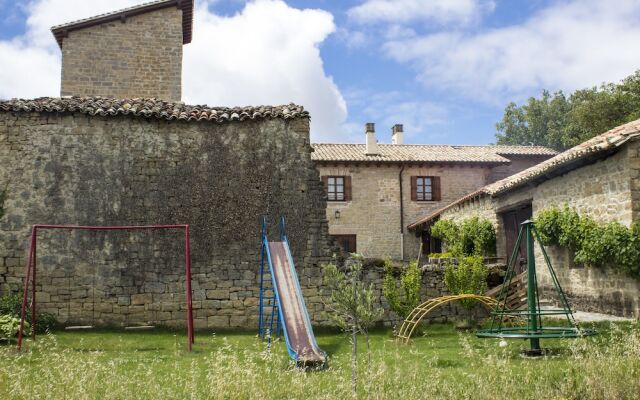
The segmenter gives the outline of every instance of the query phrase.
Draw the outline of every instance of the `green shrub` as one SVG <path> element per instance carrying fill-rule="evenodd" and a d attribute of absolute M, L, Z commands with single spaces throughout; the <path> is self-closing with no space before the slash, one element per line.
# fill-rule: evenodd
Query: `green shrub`
<path fill-rule="evenodd" d="M 417 265 L 417 262 L 410 262 L 406 268 L 401 273 L 399 288 L 395 278 L 393 265 L 389 259 L 386 259 L 384 269 L 385 273 L 383 283 L 383 295 L 387 300 L 392 311 L 404 318 L 406 318 L 409 314 L 420 302 L 421 272 Z"/>
<path fill-rule="evenodd" d="M 20 323 L 20 319 L 12 315 L 0 315 L 0 337 L 11 338 L 17 335 L 19 331 Z M 29 328 L 29 323 L 25 321 L 24 326 L 23 333 L 27 332 Z"/>
<path fill-rule="evenodd" d="M 21 315 L 22 297 L 21 295 L 6 295 L 0 298 L 0 315 L 7 315 L 15 317 L 19 320 Z M 38 312 L 36 315 L 36 333 L 44 333 L 51 330 L 57 326 L 57 321 L 54 314 L 43 312 Z M 25 315 L 25 322 L 31 324 L 31 314 L 29 304 L 27 304 Z"/>
<path fill-rule="evenodd" d="M 432 236 L 443 240 L 446 245 L 448 251 L 455 257 L 472 255 L 485 256 L 490 256 L 495 255 L 496 238 L 495 233 L 495 229 L 490 221 L 475 216 L 464 220 L 459 225 L 452 220 L 444 219 L 438 220 L 431 228 L 431 232 Z"/>
<path fill-rule="evenodd" d="M 575 261 L 591 266 L 598 267 L 609 266 L 633 276 L 640 277 L 640 222 L 637 221 L 627 228 L 618 222 L 612 222 L 604 224 L 599 223 L 587 216 L 580 216 L 577 211 L 566 205 L 562 208 L 552 207 L 541 211 L 535 218 L 535 225 L 543 245 L 558 245 L 569 249 L 575 252 Z"/>
<path fill-rule="evenodd" d="M 431 253 L 427 256 L 430 258 L 437 259 L 445 258 L 449 258 L 453 257 L 453 254 L 450 252 L 446 252 L 442 253 Z"/>
<path fill-rule="evenodd" d="M 487 287 L 486 281 L 489 273 L 488 268 L 483 264 L 483 257 L 475 256 L 459 258 L 457 265 L 450 263 L 445 269 L 444 281 L 450 293 L 455 295 L 464 294 L 470 294 L 483 295 Z M 461 303 L 465 308 L 470 309 L 476 305 L 476 300 L 461 300 Z"/>

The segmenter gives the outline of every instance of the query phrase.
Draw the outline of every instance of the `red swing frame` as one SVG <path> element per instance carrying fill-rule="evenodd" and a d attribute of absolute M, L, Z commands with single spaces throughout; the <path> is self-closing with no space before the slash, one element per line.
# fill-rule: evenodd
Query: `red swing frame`
<path fill-rule="evenodd" d="M 105 231 L 116 230 L 126 230 L 130 231 L 137 230 L 178 229 L 184 230 L 185 236 L 185 258 L 186 288 L 187 315 L 188 351 L 192 351 L 192 345 L 194 342 L 194 329 L 192 305 L 192 288 L 189 225 L 143 225 L 121 226 L 91 226 L 69 225 L 50 225 L 36 224 L 32 226 L 29 257 L 25 270 L 25 274 L 21 312 L 20 329 L 19 329 L 17 350 L 21 352 L 29 283 L 31 283 L 32 292 L 31 299 L 31 309 L 32 317 L 31 334 L 34 341 L 35 339 L 36 293 L 36 266 L 37 244 L 37 230 L 46 229 L 73 230 L 101 230 Z"/>

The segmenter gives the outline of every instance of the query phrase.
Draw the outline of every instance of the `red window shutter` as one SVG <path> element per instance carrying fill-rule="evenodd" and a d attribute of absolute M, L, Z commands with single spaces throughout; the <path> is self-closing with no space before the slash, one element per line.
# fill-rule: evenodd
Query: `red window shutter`
<path fill-rule="evenodd" d="M 441 199 L 441 190 L 440 177 L 438 176 L 434 176 L 436 177 L 431 177 L 432 187 L 432 197 L 433 201 L 440 201 Z"/>
<path fill-rule="evenodd" d="M 413 201 L 417 201 L 417 176 L 411 176 L 411 200 Z"/>
<path fill-rule="evenodd" d="M 351 201 L 352 199 L 352 191 L 351 176 L 344 176 L 344 200 L 347 201 Z"/>
<path fill-rule="evenodd" d="M 321 178 L 323 185 L 324 195 L 326 196 L 328 192 L 328 176 L 322 176 Z"/>

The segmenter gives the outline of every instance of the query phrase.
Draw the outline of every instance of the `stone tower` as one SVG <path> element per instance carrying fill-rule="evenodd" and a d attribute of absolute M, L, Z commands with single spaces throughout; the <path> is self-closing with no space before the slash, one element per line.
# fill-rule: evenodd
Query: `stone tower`
<path fill-rule="evenodd" d="M 93 96 L 112 97 L 120 99 L 150 97 L 171 101 L 181 101 L 182 46 L 191 42 L 193 14 L 193 0 L 160 0 L 125 9 L 53 27 L 52 31 L 62 51 L 61 96 Z"/>

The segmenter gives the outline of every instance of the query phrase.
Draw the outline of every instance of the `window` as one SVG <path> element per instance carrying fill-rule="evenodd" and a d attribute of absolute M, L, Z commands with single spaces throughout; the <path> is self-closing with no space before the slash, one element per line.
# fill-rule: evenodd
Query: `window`
<path fill-rule="evenodd" d="M 327 201 L 351 201 L 351 176 L 324 176 L 322 177 L 324 189 L 327 196 Z"/>
<path fill-rule="evenodd" d="M 417 177 L 416 183 L 417 193 L 417 201 L 433 201 L 432 183 L 432 179 L 429 177 Z"/>
<path fill-rule="evenodd" d="M 411 195 L 412 201 L 441 201 L 440 184 L 440 178 L 433 176 L 411 176 Z"/>
<path fill-rule="evenodd" d="M 343 251 L 349 253 L 354 253 L 357 251 L 356 240 L 356 235 L 329 235 Z"/>

